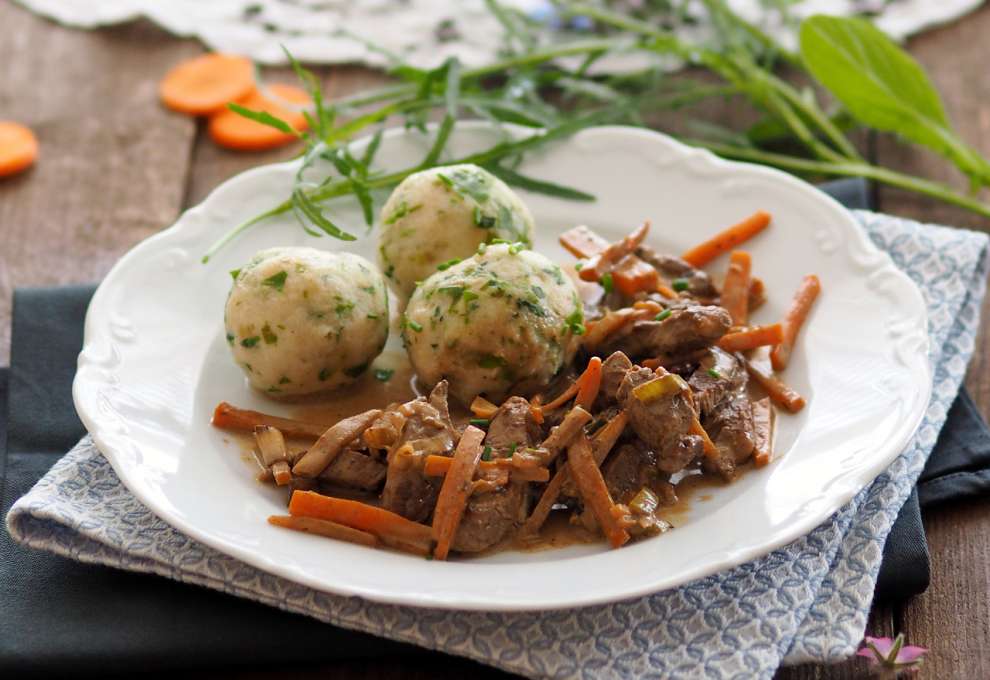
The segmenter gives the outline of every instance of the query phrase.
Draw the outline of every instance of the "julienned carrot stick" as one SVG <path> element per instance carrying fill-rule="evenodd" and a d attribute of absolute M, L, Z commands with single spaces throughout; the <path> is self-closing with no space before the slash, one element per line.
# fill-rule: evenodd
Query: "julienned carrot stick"
<path fill-rule="evenodd" d="M 288 133 L 244 117 L 230 109 L 223 109 L 210 116 L 208 128 L 211 137 L 218 145 L 237 150 L 250 151 L 270 149 L 285 145 L 297 139 L 296 135 Z M 249 110 L 266 112 L 286 122 L 296 131 L 304 130 L 307 126 L 307 122 L 301 111 L 289 107 L 296 105 L 304 105 L 310 102 L 310 96 L 306 91 L 293 86 L 281 84 L 271 84 L 266 89 L 267 96 L 259 91 L 255 91 L 236 103 Z"/>
<path fill-rule="evenodd" d="M 760 400 L 752 402 L 754 429 L 753 427 L 755 443 L 753 456 L 756 467 L 764 467 L 772 461 L 772 445 L 774 422 L 774 411 L 769 398 L 767 397 Z"/>
<path fill-rule="evenodd" d="M 820 293 L 821 287 L 818 277 L 814 275 L 809 275 L 804 277 L 783 320 L 783 339 L 774 349 L 771 353 L 771 361 L 774 369 L 778 371 L 784 370 L 789 362 L 790 356 L 799 331 L 805 321 L 814 302 Z"/>
<path fill-rule="evenodd" d="M 623 258 L 632 254 L 645 238 L 649 231 L 650 223 L 646 221 L 631 233 L 619 241 L 609 244 L 604 250 L 591 256 L 580 272 L 580 278 L 585 281 L 598 282 L 606 272 L 611 272 L 618 261 Z"/>
<path fill-rule="evenodd" d="M 432 529 L 428 526 L 413 522 L 399 515 L 380 508 L 353 500 L 325 496 L 315 492 L 296 490 L 292 495 L 289 505 L 289 513 L 293 516 L 327 520 L 373 534 L 388 545 L 420 554 L 428 554 L 432 539 Z"/>
<path fill-rule="evenodd" d="M 568 467 L 584 502 L 591 510 L 612 547 L 617 549 L 630 540 L 630 536 L 612 511 L 614 504 L 600 470 L 594 460 L 591 444 L 583 434 L 574 439 L 568 450 Z"/>
<path fill-rule="evenodd" d="M 257 426 L 269 426 L 279 429 L 286 437 L 317 439 L 331 426 L 305 422 L 270 415 L 255 411 L 237 408 L 226 402 L 221 402 L 215 409 L 212 420 L 214 426 L 223 429 L 239 430 L 253 432 Z"/>
<path fill-rule="evenodd" d="M 768 345 L 776 345 L 782 341 L 784 337 L 783 326 L 780 322 L 771 325 L 754 327 L 746 330 L 724 335 L 718 342 L 718 346 L 722 349 L 730 352 L 745 351 Z"/>
<path fill-rule="evenodd" d="M 694 267 L 702 267 L 720 255 L 731 250 L 756 235 L 769 225 L 771 218 L 770 214 L 761 210 L 742 221 L 717 234 L 710 239 L 690 249 L 683 254 L 682 258 Z"/>
<path fill-rule="evenodd" d="M 591 358 L 584 372 L 577 380 L 578 388 L 577 394 L 575 400 L 575 405 L 590 411 L 600 389 L 602 374 L 602 359 L 596 356 Z"/>
<path fill-rule="evenodd" d="M 542 410 L 551 410 L 559 407 L 574 397 L 577 393 L 578 387 L 577 382 L 573 382 L 559 395 L 554 399 L 542 406 Z"/>
<path fill-rule="evenodd" d="M 583 224 L 562 233 L 559 239 L 560 244 L 574 256 L 580 258 L 588 258 L 598 254 L 605 250 L 609 245 L 608 241 Z"/>
<path fill-rule="evenodd" d="M 556 502 L 565 484 L 571 479 L 566 462 L 557 471 L 546 487 L 537 504 L 523 526 L 521 532 L 525 536 L 531 536 L 538 533 Z M 603 462 L 620 436 L 628 422 L 628 417 L 625 411 L 620 412 L 596 432 L 591 444 L 593 457 L 596 465 L 600 467 Z"/>
<path fill-rule="evenodd" d="M 377 547 L 379 542 L 375 535 L 334 522 L 306 517 L 300 517 L 277 515 L 273 515 L 268 518 L 268 522 L 273 525 L 294 530 L 373 547 Z"/>
<path fill-rule="evenodd" d="M 324 471 L 347 445 L 354 440 L 376 420 L 382 415 L 382 411 L 378 409 L 371 410 L 343 419 L 324 432 L 320 437 L 293 466 L 292 470 L 293 474 L 303 477 L 314 478 Z"/>
<path fill-rule="evenodd" d="M 10 176 L 25 170 L 35 162 L 38 154 L 38 144 L 34 133 L 28 128 L 18 123 L 7 121 L 0 121 L 0 177 Z"/>
<path fill-rule="evenodd" d="M 204 115 L 218 111 L 228 103 L 243 98 L 255 88 L 252 62 L 243 57 L 216 53 L 210 53 L 182 62 L 167 73 L 161 82 L 159 88 L 160 97 L 165 105 L 174 110 L 191 115 Z"/>
<path fill-rule="evenodd" d="M 702 440 L 704 454 L 707 458 L 712 459 L 717 458 L 718 454 L 718 450 L 696 416 L 695 416 L 690 428 L 690 433 L 700 436 Z"/>
<path fill-rule="evenodd" d="M 729 312 L 733 325 L 738 326 L 746 325 L 748 318 L 748 309 L 751 267 L 751 255 L 745 251 L 733 251 L 730 256 L 729 267 L 723 285 L 721 297 L 721 306 Z"/>
<path fill-rule="evenodd" d="M 486 432 L 469 425 L 461 435 L 439 493 L 434 513 L 432 532 L 436 545 L 433 553 L 435 558 L 442 560 L 446 559 L 467 505 L 472 489 L 472 480 L 482 453 L 482 444 Z"/>
<path fill-rule="evenodd" d="M 481 396 L 478 396 L 471 402 L 470 409 L 475 416 L 479 418 L 491 418 L 497 411 L 499 407 Z"/>
<path fill-rule="evenodd" d="M 655 290 L 661 285 L 659 273 L 655 268 L 635 255 L 629 254 L 619 260 L 612 271 L 613 281 L 616 288 L 625 295 L 631 297 L 640 292 L 651 292 Z"/>
<path fill-rule="evenodd" d="M 613 280 L 616 288 L 629 297 L 640 291 L 650 291 L 661 285 L 656 269 L 633 254 L 629 254 L 622 258 L 618 259 L 612 272 Z M 610 246 L 609 242 L 584 225 L 570 229 L 559 237 L 559 243 L 575 257 L 584 258 L 592 258 L 605 252 Z M 600 280 L 600 274 L 591 280 Z M 674 294 L 668 297 L 678 297 Z"/>
<path fill-rule="evenodd" d="M 750 374 L 767 393 L 772 401 L 792 413 L 797 413 L 804 407 L 806 402 L 803 397 L 776 377 L 761 370 L 748 361 L 743 361 Z"/>

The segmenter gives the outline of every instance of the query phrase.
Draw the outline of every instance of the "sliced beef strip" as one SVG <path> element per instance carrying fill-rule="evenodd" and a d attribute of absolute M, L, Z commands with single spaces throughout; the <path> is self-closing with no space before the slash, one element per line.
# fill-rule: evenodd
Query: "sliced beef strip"
<path fill-rule="evenodd" d="M 634 366 L 629 358 L 621 352 L 617 351 L 606 358 L 602 365 L 602 375 L 599 396 L 599 403 L 603 406 L 609 406 L 616 403 L 618 389 L 627 372 Z"/>
<path fill-rule="evenodd" d="M 382 507 L 413 521 L 424 522 L 431 516 L 442 481 L 442 478 L 428 478 L 423 473 L 423 465 L 428 454 L 451 456 L 458 436 L 448 417 L 444 416 L 447 408 L 439 409 L 434 405 L 446 395 L 446 382 L 442 381 L 431 394 L 429 400 L 422 397 L 402 405 L 400 409 L 405 419 L 399 436 L 389 451 L 387 475 L 382 495 Z"/>
<path fill-rule="evenodd" d="M 478 552 L 490 548 L 506 538 L 520 525 L 524 522 L 528 513 L 528 485 L 523 482 L 510 481 L 508 485 L 493 491 L 471 495 L 451 548 L 460 552 Z M 529 402 L 521 397 L 511 397 L 503 403 L 491 420 L 484 443 L 491 448 L 495 457 L 508 457 L 514 450 L 534 446 L 540 441 L 541 431 L 533 417 Z"/>
<path fill-rule="evenodd" d="M 745 461 L 752 455 L 755 445 L 754 425 L 751 402 L 744 389 L 739 389 L 718 403 L 709 416 L 703 421 L 703 425 L 718 450 L 718 456 L 714 459 L 705 459 L 704 466 L 707 471 L 716 472 L 726 479 L 734 478 L 737 466 Z"/>
<path fill-rule="evenodd" d="M 680 392 L 663 396 L 647 403 L 640 401 L 632 392 L 634 387 L 655 378 L 648 369 L 635 369 L 627 373 L 619 390 L 620 400 L 629 417 L 629 423 L 636 435 L 651 449 L 656 452 L 658 469 L 669 474 L 681 470 L 693 461 L 702 451 L 701 437 L 689 434 L 696 413 L 688 396 Z"/>
<path fill-rule="evenodd" d="M 349 448 L 345 448 L 319 476 L 320 480 L 343 486 L 370 491 L 377 490 L 385 479 L 387 467 L 384 463 L 364 452 Z"/>
<path fill-rule="evenodd" d="M 695 403 L 702 417 L 708 415 L 727 395 L 745 385 L 747 378 L 747 373 L 736 357 L 716 347 L 712 347 L 700 361 L 697 368 L 689 378 L 688 383 L 694 394 Z"/>
<path fill-rule="evenodd" d="M 636 250 L 636 255 L 657 269 L 660 274 L 669 280 L 682 279 L 688 282 L 686 292 L 693 298 L 705 301 L 711 301 L 718 298 L 719 294 L 710 277 L 706 272 L 697 269 L 682 259 L 674 256 L 658 253 L 648 246 L 642 245 Z"/>
<path fill-rule="evenodd" d="M 603 468 L 603 475 L 611 497 L 616 503 L 627 503 L 645 486 L 652 488 L 659 480 L 656 454 L 647 448 L 623 443 L 607 459 Z"/>
<path fill-rule="evenodd" d="M 709 347 L 719 340 L 731 327 L 731 319 L 727 311 L 720 307 L 712 306 L 691 305 L 671 309 L 671 315 L 661 321 L 641 320 L 628 324 L 608 338 L 606 342 L 607 349 L 622 352 L 632 358 L 670 357 L 685 354 L 693 350 Z"/>
<path fill-rule="evenodd" d="M 522 397 L 514 396 L 505 401 L 492 418 L 488 427 L 487 435 L 484 441 L 486 446 L 491 446 L 496 457 L 506 457 L 515 449 L 533 446 L 540 440 L 541 431 L 533 416 L 531 407 L 528 401 Z"/>

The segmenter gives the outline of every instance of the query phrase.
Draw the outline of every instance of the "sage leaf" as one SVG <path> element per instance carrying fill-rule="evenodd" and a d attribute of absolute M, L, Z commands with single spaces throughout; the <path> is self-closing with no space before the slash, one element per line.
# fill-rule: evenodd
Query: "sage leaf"
<path fill-rule="evenodd" d="M 949 159 L 972 179 L 984 184 L 990 183 L 990 165 L 956 136 L 937 92 L 923 69 L 912 57 L 866 20 L 816 15 L 805 20 L 800 27 L 800 49 L 802 58 L 810 73 L 839 100 L 858 121 L 879 130 L 896 133 L 908 140 L 928 147 Z"/>

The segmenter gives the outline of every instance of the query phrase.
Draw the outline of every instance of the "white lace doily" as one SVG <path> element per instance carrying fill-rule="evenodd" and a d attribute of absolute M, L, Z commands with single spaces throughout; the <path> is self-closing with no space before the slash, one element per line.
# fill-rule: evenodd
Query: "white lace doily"
<path fill-rule="evenodd" d="M 466 65 L 477 65 L 493 60 L 500 46 L 501 28 L 481 0 L 27 0 L 17 0 L 22 6 L 66 25 L 89 28 L 146 17 L 175 35 L 196 37 L 212 49 L 244 55 L 264 64 L 285 63 L 282 44 L 302 61 L 313 63 L 359 62 L 381 67 L 389 58 L 368 45 L 383 45 L 413 65 L 432 68 L 454 54 Z M 979 6 L 983 0 L 786 0 L 794 16 L 826 13 L 839 15 L 866 14 L 896 40 L 926 28 L 952 20 Z M 771 0 L 728 0 L 740 14 L 759 23 L 788 46 L 794 45 L 793 35 L 780 25 L 765 25 Z M 529 12 L 545 12 L 549 4 L 544 0 L 502 0 Z"/>

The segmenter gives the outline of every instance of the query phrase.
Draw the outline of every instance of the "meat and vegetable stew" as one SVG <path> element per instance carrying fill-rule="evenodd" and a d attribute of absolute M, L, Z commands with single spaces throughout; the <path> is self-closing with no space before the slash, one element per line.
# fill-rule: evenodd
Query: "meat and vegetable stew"
<path fill-rule="evenodd" d="M 563 516 L 616 547 L 670 529 L 662 510 L 676 502 L 674 479 L 697 470 L 731 482 L 750 461 L 756 468 L 772 463 L 776 408 L 793 413 L 804 407 L 804 399 L 774 374 L 786 366 L 820 287 L 816 276 L 805 277 L 783 321 L 762 326 L 750 320 L 768 295 L 748 252 L 735 249 L 770 225 L 770 215 L 760 212 L 678 257 L 647 246 L 648 222 L 613 244 L 582 225 L 560 235 L 561 245 L 578 259 L 564 268 L 527 249 L 524 243 L 491 238 L 484 225 L 513 225 L 506 195 L 486 189 L 486 172 L 459 165 L 458 176 L 433 175 L 401 189 L 402 202 L 381 220 L 394 227 L 426 203 L 414 190 L 429 190 L 430 211 L 447 201 L 469 217 L 473 252 L 430 252 L 437 271 L 415 286 L 400 321 L 403 341 L 425 393 L 324 424 L 267 415 L 221 403 L 212 416 L 216 427 L 253 433 L 263 481 L 288 490 L 288 514 L 269 517 L 273 525 L 374 547 L 379 546 L 438 559 L 479 553 L 537 539 L 551 516 Z M 226 316 L 229 340 L 251 383 L 278 398 L 278 387 L 343 385 L 366 369 L 383 343 L 381 317 L 389 306 L 370 262 L 350 258 L 350 277 L 314 276 L 334 263 L 308 254 L 296 260 L 266 251 L 261 273 L 237 273 Z M 278 340 L 236 321 L 244 312 L 232 303 L 248 296 L 254 321 Z M 721 282 L 701 268 L 728 254 Z M 266 304 L 277 308 L 278 325 L 256 315 Z M 293 343 L 302 365 L 282 350 Z M 364 342 L 355 329 L 374 334 Z M 356 280 L 362 291 L 345 290 Z"/>

